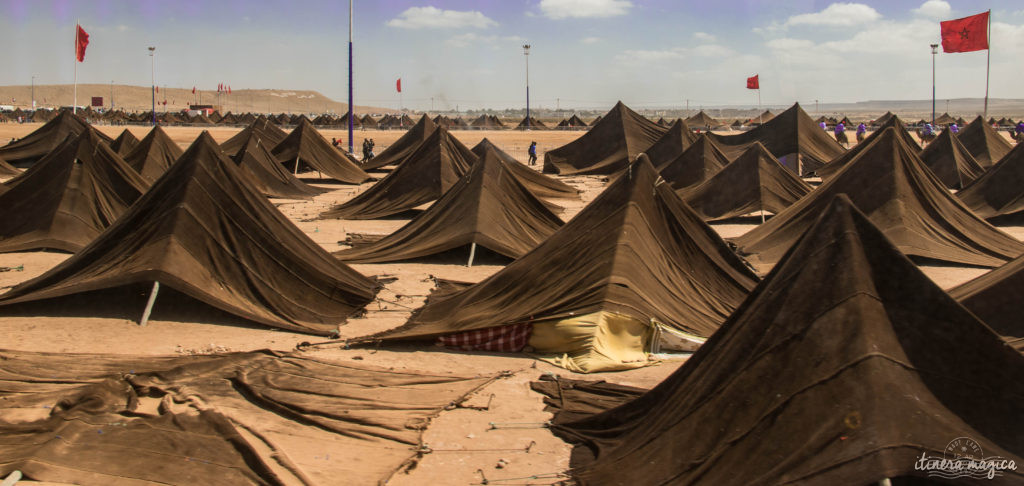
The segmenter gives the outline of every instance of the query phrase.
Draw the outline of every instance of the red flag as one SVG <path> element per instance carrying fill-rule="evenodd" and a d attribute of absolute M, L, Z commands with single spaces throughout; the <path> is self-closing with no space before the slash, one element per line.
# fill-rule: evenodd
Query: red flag
<path fill-rule="evenodd" d="M 192 94 L 195 94 L 196 93 L 196 89 L 195 85 L 192 89 Z"/>
<path fill-rule="evenodd" d="M 155 86 L 155 92 L 158 93 L 159 93 L 159 86 Z"/>
<path fill-rule="evenodd" d="M 231 94 L 231 89 L 230 84 L 227 89 L 228 94 Z"/>
<path fill-rule="evenodd" d="M 401 78 L 398 78 L 396 82 L 396 88 L 397 92 L 401 93 Z"/>
<path fill-rule="evenodd" d="M 82 26 L 76 24 L 76 38 L 75 43 L 76 57 L 78 62 L 83 62 L 86 49 L 89 42 L 89 35 L 80 27 Z"/>
<path fill-rule="evenodd" d="M 217 91 L 218 93 L 222 91 L 222 83 L 219 83 L 218 86 Z"/>
<path fill-rule="evenodd" d="M 943 51 L 949 53 L 978 51 L 989 49 L 988 39 L 989 11 L 972 16 L 948 21 L 940 22 Z"/>
<path fill-rule="evenodd" d="M 759 75 L 755 75 L 755 76 L 747 78 L 746 83 L 746 89 L 759 89 Z"/>

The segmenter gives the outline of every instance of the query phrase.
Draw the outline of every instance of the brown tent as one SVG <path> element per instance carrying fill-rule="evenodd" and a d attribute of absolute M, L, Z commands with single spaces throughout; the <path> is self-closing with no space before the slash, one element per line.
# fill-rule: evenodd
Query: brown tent
<path fill-rule="evenodd" d="M 591 128 L 586 134 L 563 146 L 546 152 L 544 156 L 544 172 L 564 175 L 587 174 L 612 174 L 626 167 L 630 161 L 658 140 L 667 130 L 628 108 L 620 101 L 604 116 L 599 124 Z"/>
<path fill-rule="evenodd" d="M 974 157 L 981 166 L 985 168 L 993 166 L 1005 156 L 1014 147 L 979 116 L 975 120 L 959 131 L 958 136 L 959 140 Z"/>
<path fill-rule="evenodd" d="M 906 129 L 902 121 L 897 116 L 893 115 L 888 117 L 882 126 L 852 148 L 846 151 L 841 155 L 833 159 L 823 166 L 816 169 L 813 173 L 826 181 L 838 173 L 855 158 L 879 136 L 884 133 L 886 128 L 892 127 L 903 142 L 907 146 L 916 153 L 920 152 L 921 148 Z"/>
<path fill-rule="evenodd" d="M 755 142 L 759 142 L 787 168 L 799 175 L 804 175 L 813 171 L 843 153 L 844 149 L 832 138 L 818 127 L 798 103 L 764 124 L 743 133 L 732 135 L 709 134 L 730 159 L 735 159 Z"/>
<path fill-rule="evenodd" d="M 0 305 L 59 298 L 90 291 L 145 285 L 155 281 L 226 312 L 269 326 L 322 335 L 329 334 L 374 298 L 379 285 L 342 264 L 296 227 L 247 182 L 234 163 L 225 157 L 208 132 L 203 132 L 173 167 L 123 215 L 87 247 L 39 277 L 22 283 L 0 297 Z"/>
<path fill-rule="evenodd" d="M 394 171 L 354 198 L 321 214 L 320 218 L 363 219 L 376 219 L 408 211 L 441 198 L 469 169 L 477 157 L 443 127 L 435 127 L 430 136 L 419 144 Z"/>
<path fill-rule="evenodd" d="M 567 121 L 567 125 L 570 127 L 585 127 L 589 126 L 585 121 L 576 114 L 572 114 Z M 600 116 L 597 118 L 601 118 Z"/>
<path fill-rule="evenodd" d="M 475 146 L 471 150 L 478 158 L 482 158 L 487 151 L 494 151 L 499 158 L 508 163 L 507 168 L 518 181 L 532 193 L 538 197 L 547 198 L 574 198 L 579 197 L 579 191 L 569 185 L 551 177 L 546 176 L 525 166 L 516 159 L 502 150 L 485 137 Z"/>
<path fill-rule="evenodd" d="M 946 126 L 951 124 L 956 123 L 956 120 L 947 113 L 943 113 L 943 114 L 936 118 L 933 124 L 937 126 Z"/>
<path fill-rule="evenodd" d="M 140 143 L 139 139 L 132 134 L 128 129 L 124 129 L 120 135 L 110 144 L 111 149 L 115 151 L 119 155 L 123 157 L 129 153 Z"/>
<path fill-rule="evenodd" d="M 687 118 L 685 120 L 689 126 L 704 128 L 714 128 L 722 125 L 722 123 L 706 114 L 702 109 L 698 113 Z"/>
<path fill-rule="evenodd" d="M 481 114 L 479 117 L 470 123 L 470 127 L 481 129 L 494 129 L 501 128 L 505 125 L 494 115 Z"/>
<path fill-rule="evenodd" d="M 133 356 L 66 353 L 40 353 L 0 350 L 4 396 L 0 403 L 0 478 L 19 469 L 30 480 L 85 485 L 195 485 L 386 484 L 424 453 L 423 433 L 433 417 L 464 402 L 475 392 L 496 380 L 497 376 L 460 376 L 438 370 L 431 374 L 382 368 L 347 360 L 323 360 L 297 353 L 285 354 L 267 350 L 240 353 L 182 356 Z"/>
<path fill-rule="evenodd" d="M 812 188 L 791 172 L 780 165 L 778 161 L 759 143 L 755 142 L 745 153 L 704 182 L 691 189 L 684 189 L 680 195 L 704 221 L 731 219 L 760 211 L 762 215 L 766 212 L 777 214 L 810 192 Z"/>
<path fill-rule="evenodd" d="M 985 219 L 997 218 L 1007 222 L 1013 222 L 1020 221 L 1024 215 L 1024 144 L 1019 144 L 1001 160 L 1002 161 L 983 174 L 956 195 L 960 200 L 976 214 Z"/>
<path fill-rule="evenodd" d="M 660 167 L 670 162 L 678 157 L 697 140 L 697 135 L 693 133 L 688 125 L 681 119 L 677 119 L 668 126 L 668 130 L 657 140 L 643 151 L 647 155 L 654 167 Z"/>
<path fill-rule="evenodd" d="M 76 136 L 91 128 L 87 122 L 79 116 L 72 114 L 70 110 L 61 110 L 57 116 L 36 130 L 22 138 L 0 148 L 0 155 L 10 164 L 21 167 L 29 166 L 39 160 L 58 146 L 69 136 Z M 111 138 L 97 131 L 98 136 L 107 143 L 113 142 Z"/>
<path fill-rule="evenodd" d="M 935 174 L 947 188 L 960 189 L 981 175 L 985 171 L 963 145 L 951 130 L 945 129 L 919 154 L 922 160 Z"/>
<path fill-rule="evenodd" d="M 148 188 L 148 183 L 133 170 L 97 136 L 94 130 L 86 130 L 77 136 L 71 137 L 18 178 L 0 197 L 0 252 L 46 249 L 54 249 L 74 253 L 83 248 L 122 215 Z"/>
<path fill-rule="evenodd" d="M 724 155 L 707 133 L 699 135 L 696 141 L 679 156 L 657 168 L 659 172 L 666 182 L 670 183 L 674 189 L 681 189 L 695 186 L 707 180 L 721 169 L 730 163 L 729 159 Z"/>
<path fill-rule="evenodd" d="M 1020 297 L 1024 294 L 1024 257 L 1020 257 L 977 278 L 950 290 L 950 295 L 977 316 L 1012 346 L 1019 351 L 1024 352 L 1024 322 L 1021 318 L 1021 312 L 1024 308 Z"/>
<path fill-rule="evenodd" d="M 595 119 L 590 122 L 588 126 L 594 126 L 598 123 L 600 122 L 600 121 L 603 117 L 600 115 L 598 115 Z"/>
<path fill-rule="evenodd" d="M 240 123 L 236 117 L 233 113 L 229 112 L 222 117 L 216 122 L 219 124 L 232 125 Z"/>
<path fill-rule="evenodd" d="M 308 167 L 330 178 L 343 183 L 358 184 L 370 180 L 370 176 L 359 167 L 358 161 L 343 151 L 337 149 L 319 133 L 307 119 L 303 118 L 287 138 L 275 146 L 271 152 L 277 161 L 283 164 L 296 174 L 304 167 Z"/>
<path fill-rule="evenodd" d="M 365 161 L 361 167 L 365 170 L 378 169 L 390 165 L 396 165 L 400 163 L 411 153 L 417 149 L 420 144 L 432 135 L 437 125 L 427 116 L 423 115 L 418 122 L 414 125 L 403 135 L 397 140 L 369 161 Z"/>
<path fill-rule="evenodd" d="M 776 262 L 825 209 L 837 194 L 844 193 L 905 253 L 911 256 L 962 264 L 989 267 L 999 266 L 1024 252 L 1024 244 L 996 229 L 972 213 L 951 194 L 898 135 L 895 128 L 888 127 L 879 135 L 845 168 L 810 194 L 765 223 L 736 239 L 741 254 L 756 255 L 752 260 L 764 265 Z"/>
<path fill-rule="evenodd" d="M 512 175 L 508 164 L 490 149 L 470 169 L 467 173 L 427 210 L 393 233 L 374 243 L 333 253 L 340 259 L 348 262 L 375 263 L 405 260 L 432 255 L 473 245 L 467 254 L 474 255 L 477 246 L 514 259 L 530 251 L 557 230 L 564 223 Z"/>
<path fill-rule="evenodd" d="M 181 149 L 166 133 L 159 125 L 153 127 L 147 135 L 141 140 L 137 146 L 124 156 L 125 161 L 137 172 L 150 183 L 156 182 L 178 159 L 183 153 Z"/>
<path fill-rule="evenodd" d="M 378 127 L 378 122 L 369 114 L 365 114 L 360 120 L 360 127 L 374 129 Z"/>
<path fill-rule="evenodd" d="M 266 196 L 293 199 L 308 199 L 327 191 L 306 184 L 297 178 L 275 159 L 257 131 L 250 131 L 248 139 L 245 146 L 235 154 L 228 154 L 231 158 L 242 170 L 241 172 L 258 191 Z"/>
<path fill-rule="evenodd" d="M 572 456 L 570 473 L 577 484 L 764 484 L 869 485 L 892 477 L 892 484 L 925 484 L 934 480 L 920 459 L 957 457 L 951 449 L 956 440 L 978 445 L 977 454 L 1020 462 L 1024 459 L 1024 401 L 1009 397 L 1024 397 L 1024 359 L 916 268 L 849 200 L 840 194 L 825 210 L 790 252 L 710 339 L 674 373 L 645 395 L 604 413 L 553 427 L 556 434 L 578 445 Z M 991 483 L 1008 485 L 1024 482 L 1024 472 L 1003 468 Z M 969 484 L 989 484 L 982 470 L 976 480 L 964 479 Z"/>
<path fill-rule="evenodd" d="M 758 126 L 762 124 L 767 123 L 777 116 L 770 112 L 770 110 L 765 110 L 764 112 L 757 116 L 750 118 L 747 122 L 748 125 L 753 126 Z"/>
<path fill-rule="evenodd" d="M 582 372 L 636 367 L 646 364 L 645 352 L 658 341 L 652 334 L 658 330 L 704 337 L 711 334 L 756 283 L 756 278 L 726 244 L 678 198 L 668 185 L 663 184 L 645 156 L 640 156 L 633 166 L 568 223 L 539 246 L 480 283 L 439 299 L 429 299 L 404 326 L 373 337 L 388 340 L 425 339 L 469 331 L 528 323 L 532 329 L 529 343 L 537 352 L 558 354 L 552 359 L 559 365 Z"/>
<path fill-rule="evenodd" d="M 869 123 L 872 126 L 880 127 L 890 122 L 890 118 L 897 116 L 889 110 L 887 112 L 873 121 Z"/>
<path fill-rule="evenodd" d="M 528 129 L 545 130 L 549 128 L 542 122 L 534 117 L 530 116 L 529 121 L 528 125 L 526 116 L 516 127 L 516 129 Z"/>
<path fill-rule="evenodd" d="M 245 147 L 249 140 L 254 135 L 261 140 L 264 145 L 272 150 L 288 136 L 288 133 L 281 129 L 271 121 L 267 120 L 256 120 L 245 128 L 221 144 L 221 148 L 226 154 L 233 155 L 237 153 Z"/>
<path fill-rule="evenodd" d="M 660 117 L 655 123 L 659 125 L 659 126 L 668 127 L 669 125 L 669 123 L 663 118 L 665 117 Z"/>

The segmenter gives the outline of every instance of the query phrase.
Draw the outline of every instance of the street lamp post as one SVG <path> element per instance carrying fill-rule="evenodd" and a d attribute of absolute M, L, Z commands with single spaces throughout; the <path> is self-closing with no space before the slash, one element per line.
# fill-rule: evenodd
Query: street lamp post
<path fill-rule="evenodd" d="M 935 109 L 936 91 L 935 86 L 936 82 L 935 67 L 935 61 L 937 53 L 938 44 L 930 44 L 932 56 L 933 56 L 933 68 L 932 91 L 932 119 L 931 117 L 932 127 L 935 123 Z"/>
<path fill-rule="evenodd" d="M 156 127 L 157 121 L 156 122 L 155 99 L 155 51 L 156 47 L 150 46 L 148 48 L 149 54 L 151 58 L 151 81 L 152 113 L 152 125 Z"/>
<path fill-rule="evenodd" d="M 528 59 L 529 53 L 531 46 L 528 44 L 523 45 L 526 69 L 526 110 L 525 129 L 528 130 L 530 129 L 530 119 L 529 96 L 529 66 Z"/>

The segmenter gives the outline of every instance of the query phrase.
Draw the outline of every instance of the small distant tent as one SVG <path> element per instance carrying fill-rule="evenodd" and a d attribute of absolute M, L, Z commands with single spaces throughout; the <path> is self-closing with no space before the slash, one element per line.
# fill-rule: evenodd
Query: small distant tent
<path fill-rule="evenodd" d="M 207 131 L 202 133 L 171 169 L 120 218 L 85 249 L 38 277 L 22 283 L 0 297 L 0 305 L 59 298 L 90 291 L 159 283 L 226 312 L 269 326 L 326 336 L 373 299 L 380 285 L 335 259 L 278 211 L 265 197 L 255 191 L 233 162 L 227 159 Z M 97 302 L 98 306 L 109 307 L 111 302 Z"/>
<path fill-rule="evenodd" d="M 683 198 L 692 209 L 706 221 L 722 220 L 739 217 L 758 212 L 763 216 L 765 212 L 777 214 L 811 192 L 811 187 L 793 173 L 781 166 L 775 158 L 759 143 L 755 142 L 747 151 L 734 161 L 727 165 L 706 181 L 695 187 L 683 190 L 681 194 Z"/>
<path fill-rule="evenodd" d="M 418 122 L 397 140 L 385 149 L 375 156 L 369 161 L 364 161 L 361 167 L 364 170 L 369 170 L 378 169 L 390 165 L 395 165 L 401 162 L 425 140 L 431 136 L 437 125 L 427 116 L 423 115 Z"/>
<path fill-rule="evenodd" d="M 127 129 L 124 129 L 120 135 L 110 144 L 110 147 L 117 153 L 123 157 L 126 155 L 140 143 L 139 139 Z"/>
<path fill-rule="evenodd" d="M 705 181 L 724 167 L 728 165 L 730 161 L 717 146 L 714 141 L 707 133 L 703 133 L 679 156 L 657 168 L 661 176 L 675 189 L 682 189 L 695 186 Z"/>
<path fill-rule="evenodd" d="M 0 154 L 9 164 L 20 167 L 28 167 L 46 155 L 62 143 L 69 136 L 76 136 L 87 130 L 92 130 L 91 126 L 82 118 L 76 115 L 72 114 L 70 110 L 62 110 L 54 118 L 48 121 L 41 127 L 22 138 L 0 148 Z M 97 131 L 97 135 L 108 144 L 112 139 Z"/>
<path fill-rule="evenodd" d="M 293 199 L 309 199 L 327 190 L 305 184 L 297 178 L 274 158 L 258 131 L 251 131 L 245 145 L 237 153 L 228 155 L 238 166 L 242 175 L 246 177 L 253 187 L 266 196 Z"/>
<path fill-rule="evenodd" d="M 703 129 L 714 128 L 722 125 L 722 123 L 701 110 L 697 113 L 685 119 L 685 120 L 689 126 L 701 128 Z"/>
<path fill-rule="evenodd" d="M 933 173 L 926 168 L 916 153 L 904 143 L 894 127 L 888 127 L 878 136 L 846 167 L 811 193 L 763 224 L 736 239 L 739 252 L 756 264 L 775 263 L 825 209 L 835 195 L 845 193 L 899 249 L 909 256 L 960 264 L 988 267 L 999 266 L 1024 252 L 1024 244 L 986 223 L 955 199 Z"/>
<path fill-rule="evenodd" d="M 369 114 L 365 114 L 360 120 L 360 126 L 363 128 L 374 129 L 378 127 L 378 122 Z"/>
<path fill-rule="evenodd" d="M 959 140 L 975 158 L 980 165 L 985 168 L 991 167 L 1001 160 L 1014 147 L 994 130 L 990 124 L 986 124 L 980 115 L 975 120 L 959 131 L 958 136 Z"/>
<path fill-rule="evenodd" d="M 474 255 L 478 247 L 515 259 L 530 251 L 557 230 L 562 224 L 561 220 L 515 178 L 508 167 L 509 163 L 501 159 L 493 150 L 489 150 L 433 205 L 397 231 L 373 243 L 333 253 L 337 257 L 346 262 L 374 263 L 404 260 L 423 257 L 461 248 L 468 249 L 468 255 Z"/>
<path fill-rule="evenodd" d="M 564 175 L 587 174 L 610 174 L 615 173 L 626 167 L 629 162 L 659 139 L 667 130 L 628 108 L 620 101 L 604 116 L 599 124 L 593 127 L 584 135 L 569 143 L 544 154 L 544 172 Z"/>
<path fill-rule="evenodd" d="M 528 128 L 533 129 L 547 129 L 548 127 L 542 122 L 534 117 L 529 117 L 529 123 L 527 124 L 527 119 L 525 116 L 523 119 L 515 128 L 520 130 Z"/>
<path fill-rule="evenodd" d="M 221 149 L 227 154 L 231 155 L 236 154 L 247 144 L 249 139 L 255 136 L 259 139 L 263 145 L 271 149 L 284 140 L 289 134 L 269 120 L 256 120 L 227 140 L 221 144 Z"/>
<path fill-rule="evenodd" d="M 487 152 L 491 151 L 502 160 L 508 163 L 507 168 L 520 183 L 536 196 L 544 198 L 579 198 L 579 191 L 571 186 L 557 179 L 547 176 L 529 168 L 507 153 L 502 150 L 485 137 L 475 146 L 471 150 L 478 158 L 482 158 Z"/>
<path fill-rule="evenodd" d="M 166 133 L 160 125 L 153 127 L 147 135 L 141 140 L 139 144 L 124 157 L 125 161 L 149 183 L 153 183 L 165 173 L 183 153 L 181 149 Z"/>
<path fill-rule="evenodd" d="M 296 174 L 304 167 L 308 167 L 330 178 L 343 183 L 358 184 L 368 181 L 372 178 L 358 166 L 358 162 L 345 152 L 337 149 L 319 133 L 307 119 L 302 119 L 285 140 L 276 145 L 271 152 L 277 161 L 283 164 Z"/>
<path fill-rule="evenodd" d="M 540 245 L 482 282 L 439 298 L 430 299 L 402 327 L 366 338 L 375 341 L 441 339 L 442 344 L 475 341 L 474 349 L 519 351 L 527 344 L 556 364 L 579 373 L 634 368 L 648 364 L 647 353 L 658 346 L 658 332 L 699 339 L 711 335 L 756 283 L 756 278 L 723 241 L 680 200 L 667 184 L 663 184 L 645 156 L 640 156 L 637 161 L 579 214 Z M 495 341 L 480 338 L 490 335 Z"/>
<path fill-rule="evenodd" d="M 848 164 L 853 160 L 879 136 L 884 133 L 886 128 L 893 128 L 896 134 L 904 143 L 908 147 L 913 151 L 920 152 L 921 148 L 911 135 L 907 130 L 898 116 L 893 115 L 887 118 L 886 122 L 862 141 L 850 149 L 833 159 L 823 166 L 816 169 L 814 174 L 826 180 L 838 173 Z"/>
<path fill-rule="evenodd" d="M 105 229 L 112 224 L 148 189 L 149 184 L 132 169 L 92 130 L 87 130 L 69 138 L 9 185 L 8 190 L 0 194 L 0 252 L 51 249 L 74 253 L 85 247 Z"/>
<path fill-rule="evenodd" d="M 435 127 L 430 136 L 415 148 L 394 171 L 352 199 L 321 214 L 320 219 L 376 219 L 408 211 L 438 199 L 459 181 L 476 159 L 475 155 L 443 127 Z"/>
<path fill-rule="evenodd" d="M 945 129 L 921 151 L 920 156 L 922 160 L 943 183 L 947 188 L 956 189 L 961 189 L 982 174 L 984 170 L 963 145 L 951 130 Z"/>

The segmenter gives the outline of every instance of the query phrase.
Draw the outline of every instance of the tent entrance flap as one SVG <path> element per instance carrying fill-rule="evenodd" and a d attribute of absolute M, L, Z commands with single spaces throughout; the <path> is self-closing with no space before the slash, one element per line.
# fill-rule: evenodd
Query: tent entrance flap
<path fill-rule="evenodd" d="M 528 344 L 540 355 L 540 359 L 574 372 L 588 373 L 639 368 L 651 364 L 647 355 L 654 350 L 656 325 L 626 315 L 604 311 L 562 319 L 533 322 L 533 331 Z"/>

